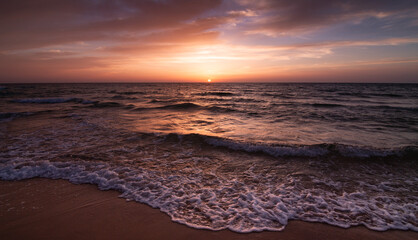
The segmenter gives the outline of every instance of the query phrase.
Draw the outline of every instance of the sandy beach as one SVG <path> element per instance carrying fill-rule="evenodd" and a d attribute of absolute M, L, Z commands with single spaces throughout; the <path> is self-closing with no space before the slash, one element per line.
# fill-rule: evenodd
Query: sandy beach
<path fill-rule="evenodd" d="M 345 229 L 319 223 L 310 223 L 292 220 L 283 232 L 267 232 L 244 234 L 235 233 L 227 230 L 220 231 L 198 230 L 171 221 L 167 215 L 144 204 L 133 202 L 128 202 L 124 199 L 118 197 L 119 193 L 115 191 L 101 191 L 92 185 L 75 185 L 63 180 L 36 179 L 9 182 L 5 181 L 0 181 L 0 239 L 348 239 L 418 239 L 418 233 L 411 231 L 401 231 L 393 230 L 382 232 L 372 231 L 362 226 Z"/>

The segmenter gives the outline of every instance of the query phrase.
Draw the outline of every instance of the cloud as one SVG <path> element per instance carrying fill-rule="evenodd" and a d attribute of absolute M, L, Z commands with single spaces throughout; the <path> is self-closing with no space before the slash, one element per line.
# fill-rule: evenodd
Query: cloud
<path fill-rule="evenodd" d="M 395 1 L 389 0 L 343 0 L 339 1 L 329 0 L 265 0 L 257 1 L 237 0 L 238 3 L 245 7 L 251 8 L 259 13 L 260 17 L 254 20 L 248 27 L 248 32 L 253 33 L 273 33 L 282 34 L 292 32 L 310 31 L 336 24 L 347 22 L 359 23 L 363 20 L 369 17 L 378 18 L 383 18 L 396 15 L 406 18 L 417 19 L 417 12 L 418 2 L 413 0 L 399 0 Z"/>
<path fill-rule="evenodd" d="M 105 1 L 83 0 L 64 0 L 60 1 L 50 0 L 41 0 L 37 1 L 27 0 L 17 0 L 15 1 L 0 1 L 0 12 L 0 50 L 7 50 L 26 49 L 84 41 L 114 41 L 130 39 L 134 39 L 138 36 L 154 31 L 171 31 L 177 28 L 182 28 L 188 21 L 192 21 L 205 12 L 220 6 L 221 0 L 177 0 L 155 1 L 147 0 L 141 1 L 125 0 Z"/>
<path fill-rule="evenodd" d="M 309 48 L 331 48 L 350 47 L 354 47 L 354 46 L 358 47 L 377 46 L 395 46 L 403 44 L 409 44 L 418 43 L 418 38 L 391 38 L 387 39 L 384 39 L 372 41 L 373 40 L 363 41 L 326 41 L 310 43 L 298 44 L 287 45 L 275 46 L 270 46 L 269 49 L 284 50 L 293 49 L 297 49 L 301 50 Z M 266 47 L 261 47 L 264 48 Z"/>

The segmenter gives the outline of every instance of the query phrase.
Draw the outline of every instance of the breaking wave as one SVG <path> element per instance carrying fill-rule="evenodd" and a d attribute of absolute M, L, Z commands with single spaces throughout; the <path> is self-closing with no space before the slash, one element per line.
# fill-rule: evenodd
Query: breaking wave
<path fill-rule="evenodd" d="M 252 143 L 236 141 L 229 139 L 210 136 L 197 134 L 185 134 L 185 135 L 171 133 L 173 134 L 164 135 L 164 139 L 169 138 L 176 137 L 180 140 L 191 140 L 198 143 L 206 143 L 216 147 L 222 147 L 238 151 L 243 151 L 249 153 L 261 153 L 276 157 L 311 157 L 332 156 L 363 159 L 366 158 L 389 158 L 398 157 L 412 159 L 418 157 L 418 146 L 410 146 L 393 149 L 380 149 L 369 147 L 364 147 L 339 144 L 327 144 L 327 143 L 311 145 L 268 145 L 260 143 Z"/>

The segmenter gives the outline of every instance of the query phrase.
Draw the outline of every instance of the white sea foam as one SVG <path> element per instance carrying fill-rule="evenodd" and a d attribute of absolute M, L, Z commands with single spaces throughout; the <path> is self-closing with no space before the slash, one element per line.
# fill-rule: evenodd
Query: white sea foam
<path fill-rule="evenodd" d="M 101 190 L 113 189 L 121 192 L 122 197 L 147 204 L 169 214 L 174 221 L 197 228 L 218 230 L 227 228 L 237 232 L 246 232 L 268 230 L 282 230 L 290 219 L 298 219 L 306 221 L 323 222 L 346 228 L 355 225 L 364 225 L 371 229 L 377 230 L 398 229 L 418 231 L 417 220 L 415 215 L 418 211 L 417 205 L 412 203 L 406 203 L 394 196 L 385 195 L 385 183 L 373 187 L 384 190 L 372 197 L 361 190 L 349 193 L 344 191 L 341 195 L 315 188 L 309 189 L 298 189 L 298 179 L 294 178 L 288 179 L 280 183 L 265 186 L 261 192 L 238 180 L 229 180 L 218 178 L 219 184 L 203 187 L 202 174 L 194 174 L 188 175 L 174 174 L 164 175 L 157 171 L 151 171 L 140 167 L 116 166 L 107 163 L 83 161 L 71 162 L 54 162 L 46 161 L 30 162 L 20 159 L 1 164 L 0 173 L 0 180 L 17 180 L 38 177 L 66 179 L 74 183 L 89 183 L 97 185 Z M 337 188 L 342 186 L 334 182 L 317 179 L 311 181 L 319 184 L 326 184 Z M 413 196 L 416 202 L 418 198 Z"/>

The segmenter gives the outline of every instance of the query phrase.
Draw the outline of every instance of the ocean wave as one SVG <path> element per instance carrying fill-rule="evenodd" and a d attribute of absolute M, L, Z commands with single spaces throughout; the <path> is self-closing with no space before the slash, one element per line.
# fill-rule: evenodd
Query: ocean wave
<path fill-rule="evenodd" d="M 356 105 L 352 104 L 348 105 L 333 103 L 309 103 L 289 102 L 283 102 L 279 103 L 272 103 L 269 105 L 274 106 L 286 106 L 291 107 L 289 106 L 299 107 L 304 106 L 308 107 L 321 108 L 347 108 L 359 110 L 384 110 L 405 111 L 418 112 L 418 108 L 416 107 L 402 106 L 395 106 L 380 104 L 370 104 Z"/>
<path fill-rule="evenodd" d="M 398 106 L 382 105 L 378 105 L 380 106 L 372 106 L 369 108 L 382 109 L 388 110 L 405 111 L 418 112 L 418 107 L 408 107 L 402 106 L 404 107 Z"/>
<path fill-rule="evenodd" d="M 406 97 L 403 95 L 391 93 L 379 93 L 377 94 L 368 94 L 371 96 L 383 97 L 387 98 L 385 97 L 399 98 Z"/>
<path fill-rule="evenodd" d="M 131 109 L 135 107 L 131 104 L 128 104 L 128 105 L 117 102 L 107 102 L 95 101 L 97 102 L 93 102 L 91 106 L 88 107 L 95 108 L 120 108 Z"/>
<path fill-rule="evenodd" d="M 129 104 L 127 105 L 119 102 L 113 101 L 93 101 L 87 100 L 80 98 L 30 98 L 26 99 L 22 99 L 12 100 L 12 102 L 19 103 L 43 104 L 49 104 L 70 103 L 80 103 L 78 104 L 89 105 L 86 107 L 95 108 L 121 108 L 130 109 L 134 107 L 133 105 Z"/>
<path fill-rule="evenodd" d="M 28 98 L 26 99 L 18 99 L 12 100 L 12 102 L 19 103 L 32 103 L 47 104 L 51 104 L 64 103 L 73 102 L 77 103 L 88 104 L 93 103 L 93 102 L 79 98 Z"/>
<path fill-rule="evenodd" d="M 307 146 L 299 145 L 291 145 L 273 146 L 258 144 L 239 143 L 228 140 L 211 139 L 206 141 L 212 145 L 226 147 L 235 150 L 239 150 L 247 152 L 261 152 L 276 157 L 284 156 L 305 157 L 337 156 L 340 156 L 350 158 L 358 158 L 362 159 L 367 158 L 376 158 L 399 157 L 406 157 L 410 158 L 414 157 L 418 157 L 418 148 L 414 146 L 396 149 L 379 149 L 346 145 L 338 144 L 328 144 L 306 145 Z"/>
<path fill-rule="evenodd" d="M 388 98 L 386 97 L 393 98 L 401 98 L 405 97 L 404 95 L 392 93 L 375 93 L 357 92 L 338 92 L 338 95 L 345 96 L 351 96 L 365 98 L 377 97 Z"/>
<path fill-rule="evenodd" d="M 209 98 L 205 97 L 202 97 L 195 99 L 199 101 L 210 102 L 225 102 L 236 101 L 231 99 L 219 97 L 211 97 Z"/>
<path fill-rule="evenodd" d="M 187 103 L 170 104 L 162 106 L 154 107 L 143 107 L 135 108 L 136 111 L 157 110 L 169 110 L 186 111 L 190 111 L 203 110 L 217 112 L 234 112 L 238 110 L 224 107 L 212 106 L 203 106 L 198 104 L 186 102 Z"/>
<path fill-rule="evenodd" d="M 276 98 L 282 98 L 287 99 L 294 98 L 295 96 L 287 94 L 288 93 L 264 93 L 260 95 L 262 96 Z"/>
<path fill-rule="evenodd" d="M 303 106 L 306 107 L 325 108 L 334 108 L 343 107 L 347 107 L 346 105 L 331 103 L 306 103 L 292 102 L 290 101 L 288 102 L 272 103 L 269 105 L 274 106 L 284 106 L 291 107 L 289 106 L 299 107 Z"/>
<path fill-rule="evenodd" d="M 311 105 L 309 106 L 318 107 L 328 108 L 341 107 L 345 107 L 344 105 L 338 104 L 322 103 L 313 103 L 308 105 Z"/>
<path fill-rule="evenodd" d="M 122 95 L 138 95 L 136 94 L 141 95 L 146 94 L 145 92 L 139 91 L 117 91 L 113 90 L 108 93 L 112 93 Z"/>
<path fill-rule="evenodd" d="M 177 100 L 173 99 L 163 100 L 157 99 L 153 99 L 147 102 L 152 103 L 170 103 L 177 102 Z"/>
<path fill-rule="evenodd" d="M 195 109 L 199 109 L 203 108 L 203 107 L 197 104 L 191 103 L 189 102 L 187 103 L 171 104 L 159 107 L 157 107 L 155 108 L 162 109 L 169 109 L 186 110 Z"/>
<path fill-rule="evenodd" d="M 262 103 L 267 102 L 267 101 L 259 99 L 247 98 L 241 98 L 237 99 L 234 99 L 234 101 L 241 102 L 247 102 Z"/>
<path fill-rule="evenodd" d="M 236 141 L 230 139 L 198 134 L 178 134 L 173 133 L 163 136 L 164 139 L 172 139 L 174 135 L 180 140 L 188 140 L 199 143 L 205 143 L 217 147 L 222 147 L 238 151 L 243 151 L 249 153 L 261 153 L 276 157 L 323 157 L 338 156 L 348 158 L 356 158 L 360 159 L 371 158 L 389 158 L 398 157 L 412 159 L 418 157 L 418 146 L 410 146 L 393 149 L 380 149 L 369 147 L 354 146 L 341 144 L 330 144 L 326 143 L 310 145 L 269 145 L 258 143 L 252 143 Z"/>
<path fill-rule="evenodd" d="M 11 121 L 17 118 L 22 117 L 34 115 L 36 113 L 30 112 L 0 112 L 0 122 L 6 122 Z"/>
<path fill-rule="evenodd" d="M 121 100 L 134 100 L 139 99 L 135 97 L 131 97 L 120 95 L 115 95 L 111 97 L 112 99 Z"/>
<path fill-rule="evenodd" d="M 203 96 L 232 96 L 237 95 L 231 92 L 203 92 L 201 93 L 197 93 L 194 95 Z"/>

